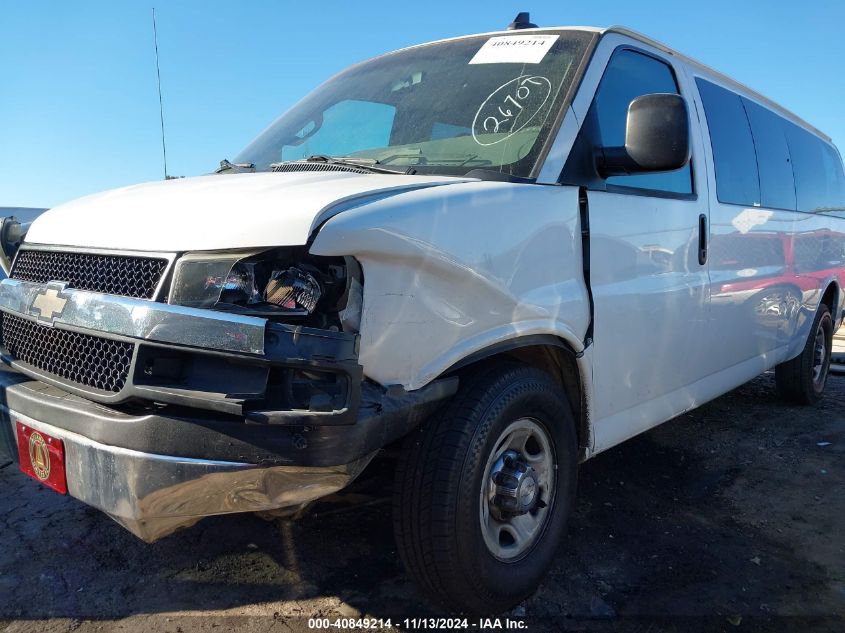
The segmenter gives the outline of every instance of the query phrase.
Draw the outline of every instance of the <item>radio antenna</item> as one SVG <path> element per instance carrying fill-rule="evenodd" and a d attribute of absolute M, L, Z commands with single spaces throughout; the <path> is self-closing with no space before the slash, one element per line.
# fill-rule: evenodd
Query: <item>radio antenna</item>
<path fill-rule="evenodd" d="M 152 15 L 154 38 L 154 42 L 156 65 L 158 92 L 160 111 L 161 140 L 162 146 L 164 170 L 164 180 L 168 179 L 167 161 L 163 108 L 159 60 L 159 54 L 157 40 L 157 34 L 155 8 L 152 8 Z"/>

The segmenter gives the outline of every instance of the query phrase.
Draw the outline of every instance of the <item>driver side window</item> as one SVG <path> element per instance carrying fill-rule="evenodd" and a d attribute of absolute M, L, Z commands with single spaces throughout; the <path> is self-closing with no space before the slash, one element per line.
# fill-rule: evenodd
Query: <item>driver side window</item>
<path fill-rule="evenodd" d="M 633 99 L 639 96 L 656 93 L 666 93 L 679 94 L 678 86 L 671 68 L 665 63 L 646 54 L 627 49 L 620 49 L 613 54 L 602 78 L 564 173 L 563 181 L 573 184 L 584 184 L 591 188 L 612 190 L 617 187 L 674 195 L 689 195 L 693 193 L 691 169 L 691 162 L 676 171 L 611 176 L 603 180 L 596 174 L 593 156 L 595 147 L 624 147 L 628 107 Z"/>

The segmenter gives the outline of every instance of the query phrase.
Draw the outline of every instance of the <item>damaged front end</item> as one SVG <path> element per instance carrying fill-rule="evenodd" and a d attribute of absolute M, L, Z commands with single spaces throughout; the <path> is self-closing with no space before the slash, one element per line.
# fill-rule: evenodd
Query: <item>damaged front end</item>
<path fill-rule="evenodd" d="M 9 278 L 0 282 L 0 333 L 5 369 L 0 377 L 4 393 L 2 432 L 8 452 L 17 456 L 15 425 L 21 423 L 63 442 L 69 494 L 103 510 L 141 538 L 151 541 L 207 515 L 298 506 L 344 487 L 360 473 L 378 449 L 408 432 L 441 400 L 455 392 L 454 380 L 440 381 L 412 393 L 366 381 L 357 357 L 363 277 L 354 258 L 311 256 L 302 248 L 184 254 L 115 252 L 26 245 L 17 255 Z"/>

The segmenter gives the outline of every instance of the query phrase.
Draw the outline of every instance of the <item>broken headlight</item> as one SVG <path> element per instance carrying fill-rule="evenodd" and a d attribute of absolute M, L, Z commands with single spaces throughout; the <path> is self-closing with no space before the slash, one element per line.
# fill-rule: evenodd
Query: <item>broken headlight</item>
<path fill-rule="evenodd" d="M 319 283 L 310 273 L 295 266 L 291 266 L 285 270 L 274 270 L 264 290 L 264 299 L 269 303 L 289 309 L 303 308 L 309 313 L 313 312 L 322 294 Z"/>

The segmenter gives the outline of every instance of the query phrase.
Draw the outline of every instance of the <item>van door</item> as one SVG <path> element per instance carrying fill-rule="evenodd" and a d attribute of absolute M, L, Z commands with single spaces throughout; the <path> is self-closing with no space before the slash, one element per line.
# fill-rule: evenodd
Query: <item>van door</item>
<path fill-rule="evenodd" d="M 795 227 L 795 190 L 787 140 L 777 115 L 731 90 L 698 76 L 695 81 L 705 114 L 702 125 L 709 140 L 709 151 L 705 152 L 711 175 L 710 213 L 711 217 L 710 256 L 711 298 L 711 342 L 722 349 L 721 356 L 711 370 L 733 368 L 725 378 L 724 388 L 729 389 L 757 375 L 781 360 L 778 348 L 783 346 L 788 328 L 801 305 L 802 293 L 794 268 L 795 248 L 792 238 Z"/>
<path fill-rule="evenodd" d="M 631 101 L 638 96 L 655 93 L 685 93 L 670 62 L 657 53 L 621 46 L 613 50 L 563 173 L 562 182 L 581 185 L 586 194 L 589 223 L 589 274 L 594 306 L 593 335 L 593 372 L 596 452 L 607 448 L 700 403 L 694 383 L 704 376 L 702 359 L 709 353 L 705 345 L 708 316 L 709 282 L 706 263 L 699 263 L 700 233 L 707 230 L 707 196 L 698 194 L 695 183 L 706 182 L 694 106 L 688 98 L 691 123 L 692 163 L 674 172 L 613 176 L 602 180 L 595 172 L 593 156 L 596 147 L 624 146 L 627 111 Z"/>

